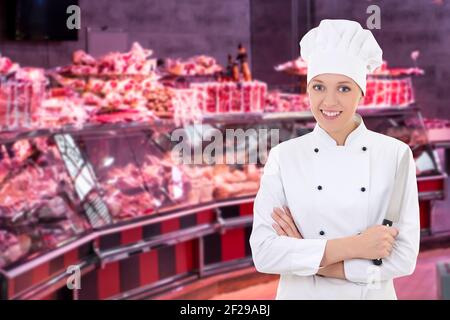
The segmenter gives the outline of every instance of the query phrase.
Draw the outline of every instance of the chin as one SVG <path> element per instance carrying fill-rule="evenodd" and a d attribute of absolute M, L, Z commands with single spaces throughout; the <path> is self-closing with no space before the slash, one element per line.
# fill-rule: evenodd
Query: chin
<path fill-rule="evenodd" d="M 342 119 L 330 121 L 325 119 L 321 119 L 318 121 L 320 126 L 328 132 L 330 133 L 333 132 L 339 132 L 346 127 L 346 119 Z"/>
<path fill-rule="evenodd" d="M 320 123 L 319 121 L 320 126 L 328 132 L 330 133 L 333 132 L 337 132 L 341 130 L 342 130 L 343 126 L 341 123 L 331 124 L 330 124 L 325 121 L 321 121 Z"/>

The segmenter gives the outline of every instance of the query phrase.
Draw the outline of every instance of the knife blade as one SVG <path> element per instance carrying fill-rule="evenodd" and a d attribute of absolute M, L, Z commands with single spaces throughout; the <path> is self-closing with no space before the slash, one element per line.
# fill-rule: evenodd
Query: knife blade
<path fill-rule="evenodd" d="M 407 150 L 402 156 L 399 166 L 397 169 L 394 182 L 394 185 L 386 213 L 382 225 L 391 227 L 393 223 L 399 221 L 404 196 L 407 185 L 409 166 L 409 150 Z M 373 262 L 376 265 L 382 265 L 382 259 L 374 259 Z"/>

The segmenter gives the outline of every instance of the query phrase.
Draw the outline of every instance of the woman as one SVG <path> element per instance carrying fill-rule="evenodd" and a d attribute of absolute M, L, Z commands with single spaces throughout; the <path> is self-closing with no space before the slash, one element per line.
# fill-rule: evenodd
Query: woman
<path fill-rule="evenodd" d="M 272 148 L 265 165 L 260 187 L 254 202 L 254 220 L 250 242 L 255 267 L 259 272 L 281 274 L 276 299 L 397 299 L 393 283 L 394 278 L 411 274 L 414 270 L 419 248 L 419 210 L 415 163 L 409 146 L 399 140 L 368 130 L 356 109 L 366 90 L 366 75 L 382 64 L 382 51 L 370 31 L 362 28 L 357 22 L 345 20 L 322 20 L 319 26 L 309 31 L 300 42 L 302 58 L 308 62 L 307 86 L 312 114 L 317 122 L 311 133 L 284 142 Z M 391 194 L 399 190 L 393 190 L 395 174 L 401 159 L 406 152 L 408 159 L 408 177 L 398 221 L 391 228 L 381 225 L 385 216 Z M 381 266 L 374 266 L 373 259 L 383 258 Z"/>

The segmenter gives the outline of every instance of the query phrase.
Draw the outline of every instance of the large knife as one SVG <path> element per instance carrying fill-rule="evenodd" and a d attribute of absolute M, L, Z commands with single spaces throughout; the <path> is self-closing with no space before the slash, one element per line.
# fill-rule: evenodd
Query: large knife
<path fill-rule="evenodd" d="M 383 225 L 391 227 L 394 222 L 398 222 L 399 220 L 402 204 L 405 192 L 407 185 L 408 176 L 409 160 L 409 150 L 407 150 L 403 155 L 395 176 L 394 187 L 391 196 L 387 211 L 384 219 L 382 223 Z M 373 262 L 376 265 L 382 265 L 382 259 L 374 259 Z"/>

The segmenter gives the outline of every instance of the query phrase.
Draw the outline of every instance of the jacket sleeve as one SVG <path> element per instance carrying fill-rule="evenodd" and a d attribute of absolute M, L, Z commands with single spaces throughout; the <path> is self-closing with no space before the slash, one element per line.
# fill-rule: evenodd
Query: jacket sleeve
<path fill-rule="evenodd" d="M 255 267 L 259 272 L 275 274 L 293 274 L 303 276 L 307 276 L 316 274 L 323 256 L 327 239 L 300 239 L 278 235 L 272 225 L 274 221 L 271 216 L 273 209 L 287 204 L 280 173 L 279 160 L 279 144 L 270 150 L 261 180 L 260 186 L 254 202 L 254 211 L 253 226 L 250 238 L 250 244 Z"/>
<path fill-rule="evenodd" d="M 399 163 L 404 151 L 409 153 L 409 162 L 408 175 L 404 197 L 402 202 L 401 211 L 398 223 L 392 223 L 399 231 L 390 256 L 383 259 L 383 263 L 379 266 L 375 266 L 371 260 L 361 259 L 353 259 L 344 261 L 344 270 L 346 278 L 352 282 L 369 283 L 376 281 L 383 281 L 412 274 L 414 271 L 419 250 L 420 236 L 420 218 L 418 194 L 418 190 L 416 176 L 416 167 L 412 152 L 409 146 L 405 145 L 407 149 L 399 152 L 397 159 L 397 166 Z"/>

